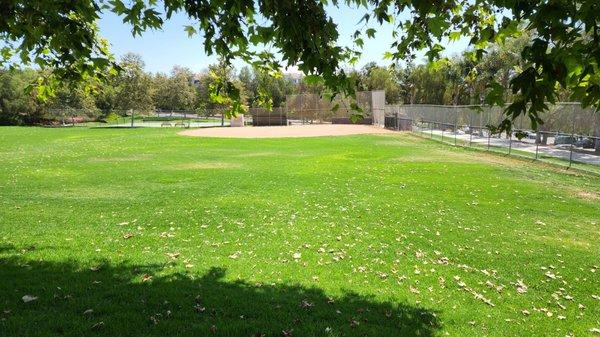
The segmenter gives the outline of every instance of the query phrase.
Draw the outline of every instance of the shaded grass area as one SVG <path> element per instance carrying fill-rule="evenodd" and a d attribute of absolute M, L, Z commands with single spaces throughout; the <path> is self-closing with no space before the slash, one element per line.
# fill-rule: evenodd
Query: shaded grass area
<path fill-rule="evenodd" d="M 585 335 L 600 327 L 598 257 L 600 181 L 597 176 L 555 170 L 546 166 L 447 146 L 407 134 L 295 139 L 212 139 L 180 137 L 176 130 L 132 129 L 65 129 L 1 128 L 0 133 L 0 321 L 0 336 L 96 335 L 111 336 L 181 335 L 270 336 L 517 335 Z M 38 298 L 26 304 L 21 299 L 27 294 Z"/>
<path fill-rule="evenodd" d="M 333 335 L 364 334 L 375 336 L 388 336 L 400 333 L 411 335 L 432 336 L 439 324 L 432 311 L 399 304 L 375 302 L 364 296 L 348 293 L 341 297 L 329 297 L 320 288 L 278 284 L 251 284 L 242 280 L 223 282 L 226 269 L 214 267 L 202 274 L 178 273 L 149 278 L 162 269 L 165 265 L 124 266 L 105 263 L 90 270 L 82 269 L 74 262 L 61 263 L 29 262 L 18 260 L 3 260 L 1 276 L 30 281 L 13 289 L 0 288 L 5 295 L 25 290 L 42 296 L 38 299 L 23 305 L 6 315 L 3 325 L 4 335 L 24 336 L 29 335 L 85 335 L 94 334 L 112 336 L 130 335 L 149 336 L 199 335 L 252 336 L 287 334 L 305 336 L 322 335 L 329 331 Z M 39 316 L 53 315 L 42 323 Z"/>

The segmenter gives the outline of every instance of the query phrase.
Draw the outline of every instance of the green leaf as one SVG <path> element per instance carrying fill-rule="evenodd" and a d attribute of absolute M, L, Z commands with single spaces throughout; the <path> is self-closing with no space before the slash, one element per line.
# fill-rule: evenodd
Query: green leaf
<path fill-rule="evenodd" d="M 338 104 L 337 102 L 332 108 L 333 109 L 331 109 L 333 113 L 335 113 L 339 110 L 340 106 L 339 102 Z"/>
<path fill-rule="evenodd" d="M 197 31 L 194 27 L 190 25 L 186 25 L 184 28 L 184 29 L 187 33 L 189 38 L 193 37 L 197 32 Z"/>
<path fill-rule="evenodd" d="M 362 38 L 358 38 L 354 40 L 354 43 L 360 48 L 362 48 L 364 46 L 364 42 Z"/>
<path fill-rule="evenodd" d="M 376 30 L 372 28 L 370 28 L 366 30 L 366 33 L 369 38 L 374 38 L 375 36 Z"/>
<path fill-rule="evenodd" d="M 323 79 L 321 76 L 317 75 L 308 75 L 304 77 L 304 80 L 307 84 L 314 85 L 322 83 Z"/>
<path fill-rule="evenodd" d="M 462 36 L 462 33 L 459 31 L 454 31 L 449 33 L 449 41 L 454 42 L 454 41 L 458 41 Z"/>

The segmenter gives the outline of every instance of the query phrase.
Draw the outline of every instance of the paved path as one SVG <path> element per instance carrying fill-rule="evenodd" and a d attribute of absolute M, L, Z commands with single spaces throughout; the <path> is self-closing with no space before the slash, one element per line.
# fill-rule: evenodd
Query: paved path
<path fill-rule="evenodd" d="M 549 156 L 566 160 L 568 161 L 570 156 L 570 152 L 569 148 L 559 148 L 552 145 L 548 145 L 544 146 L 539 146 L 538 150 L 539 156 Z M 572 159 L 577 162 L 595 165 L 600 165 L 600 156 L 590 153 L 582 153 L 574 151 Z M 531 153 L 535 154 L 536 150 L 536 144 L 525 141 L 512 140 L 512 149 Z M 490 146 L 501 147 L 508 149 L 510 140 L 502 138 L 490 138 Z M 480 144 L 487 146 L 488 139 L 485 137 L 476 137 L 474 136 L 471 141 L 476 144 Z M 470 137 L 469 134 L 457 134 L 456 137 L 459 140 L 468 142 Z M 454 137 L 453 133 L 444 132 L 444 137 L 448 137 L 448 141 L 451 142 Z M 434 129 L 433 134 L 439 137 L 442 137 L 442 132 Z M 423 130 L 424 134 L 430 134 L 431 130 Z"/>

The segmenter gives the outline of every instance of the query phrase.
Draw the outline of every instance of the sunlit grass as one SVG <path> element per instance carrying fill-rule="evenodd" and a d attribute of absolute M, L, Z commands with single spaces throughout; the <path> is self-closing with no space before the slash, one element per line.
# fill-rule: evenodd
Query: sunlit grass
<path fill-rule="evenodd" d="M 183 137 L 168 129 L 83 129 L 0 128 L 0 336 L 104 335 L 109 336 L 175 335 L 270 336 L 375 336 L 412 335 L 431 336 L 586 335 L 599 328 L 600 178 L 490 154 L 451 147 L 408 134 L 296 139 L 211 139 Z M 38 298 L 28 303 L 22 301 L 26 294 Z"/>

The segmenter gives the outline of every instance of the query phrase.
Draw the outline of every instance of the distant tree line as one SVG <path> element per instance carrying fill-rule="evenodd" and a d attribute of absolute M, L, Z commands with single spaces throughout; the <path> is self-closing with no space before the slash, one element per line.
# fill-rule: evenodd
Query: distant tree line
<path fill-rule="evenodd" d="M 144 70 L 145 64 L 138 54 L 125 54 L 120 61 L 121 71 L 110 76 L 105 82 L 87 83 L 72 87 L 67 86 L 59 88 L 51 98 L 44 101 L 38 99 L 36 82 L 44 75 L 42 71 L 31 69 L 0 69 L 0 125 L 27 125 L 52 122 L 61 119 L 61 114 L 72 112 L 87 118 L 101 120 L 112 114 L 125 114 L 132 110 L 139 114 L 150 114 L 157 109 L 166 110 L 186 110 L 200 113 L 220 108 L 220 104 L 211 99 L 210 87 L 216 79 L 225 77 L 240 89 L 244 105 L 253 106 L 257 103 L 259 91 L 264 91 L 263 95 L 271 97 L 273 106 L 277 107 L 284 103 L 286 95 L 309 89 L 304 86 L 295 84 L 290 78 L 273 76 L 261 73 L 245 67 L 238 72 L 221 62 L 210 66 L 207 72 L 196 74 L 188 68 L 176 66 L 168 73 L 150 73 Z"/>
<path fill-rule="evenodd" d="M 221 62 L 209 66 L 208 71 L 198 74 L 185 67 L 175 66 L 169 74 L 147 72 L 141 56 L 134 54 L 125 54 L 120 61 L 121 71 L 110 76 L 106 81 L 73 87 L 66 86 L 59 89 L 54 96 L 43 102 L 37 99 L 38 87 L 34 85 L 42 73 L 34 69 L 14 70 L 0 69 L 0 125 L 19 125 L 49 122 L 61 118 L 57 114 L 74 111 L 91 119 L 102 119 L 112 113 L 123 114 L 130 110 L 143 114 L 152 113 L 155 109 L 170 110 L 194 110 L 200 113 L 220 108 L 220 104 L 211 98 L 210 86 L 220 79 L 230 81 L 239 90 L 242 103 L 249 107 L 261 106 L 266 96 L 270 101 L 270 107 L 284 106 L 286 95 L 304 93 L 323 93 L 325 87 L 318 82 L 303 80 L 295 81 L 286 76 L 269 74 L 246 67 L 238 71 Z M 530 37 L 524 36 L 490 48 L 485 56 L 478 62 L 471 61 L 467 54 L 435 62 L 416 65 L 410 62 L 404 65 L 396 64 L 384 67 L 371 62 L 359 70 L 350 70 L 349 75 L 354 81 L 358 90 L 386 90 L 386 104 L 445 104 L 449 105 L 480 104 L 492 88 L 487 86 L 491 79 L 508 89 L 511 77 L 525 66 L 519 53 Z M 509 96 L 509 90 L 503 90 L 504 95 Z M 570 95 L 564 93 L 565 100 Z M 503 97 L 507 102 L 511 97 Z"/>

